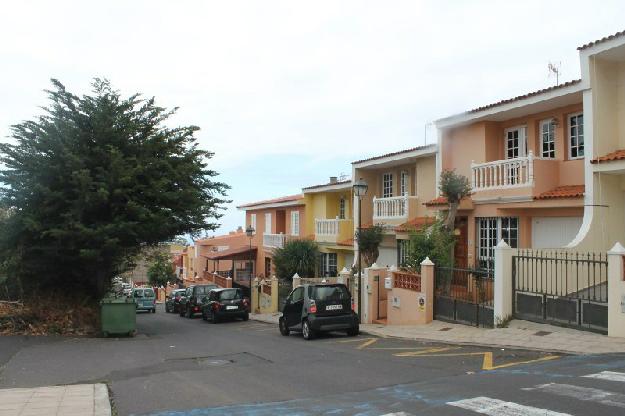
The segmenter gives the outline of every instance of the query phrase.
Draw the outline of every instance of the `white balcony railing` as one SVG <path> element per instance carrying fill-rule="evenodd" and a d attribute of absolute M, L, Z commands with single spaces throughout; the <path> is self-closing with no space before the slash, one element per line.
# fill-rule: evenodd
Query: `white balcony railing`
<path fill-rule="evenodd" d="M 373 215 L 374 219 L 399 219 L 408 217 L 408 196 L 399 196 L 397 197 L 380 198 L 374 197 L 373 200 Z"/>
<path fill-rule="evenodd" d="M 472 185 L 473 191 L 479 191 L 493 189 L 501 189 L 534 186 L 534 157 L 532 152 L 530 151 L 527 157 L 521 157 L 512 159 L 502 160 L 477 164 L 472 163 Z"/>
<path fill-rule="evenodd" d="M 340 221 L 342 220 L 336 219 L 315 219 L 315 231 L 316 235 L 323 236 L 334 236 L 339 234 L 340 226 Z"/>
<path fill-rule="evenodd" d="M 281 248 L 283 247 L 287 237 L 285 234 L 270 234 L 264 233 L 263 236 L 263 244 L 265 247 L 272 248 Z"/>

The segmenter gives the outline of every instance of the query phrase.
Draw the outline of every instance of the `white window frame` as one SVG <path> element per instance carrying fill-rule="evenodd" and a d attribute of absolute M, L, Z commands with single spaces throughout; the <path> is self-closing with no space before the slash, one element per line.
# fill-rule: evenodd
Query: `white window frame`
<path fill-rule="evenodd" d="M 320 263 L 321 269 L 319 272 L 322 277 L 326 277 L 326 273 L 328 277 L 336 277 L 338 274 L 338 257 L 337 253 L 321 253 L 321 259 Z"/>
<path fill-rule="evenodd" d="M 403 170 L 400 173 L 400 193 L 399 191 L 400 196 L 408 196 L 409 194 L 409 183 L 408 185 L 409 179 L 409 175 L 407 171 Z"/>
<path fill-rule="evenodd" d="M 389 172 L 390 173 L 384 173 L 382 176 L 382 198 L 388 198 L 393 197 L 393 173 Z"/>
<path fill-rule="evenodd" d="M 254 229 L 254 233 L 256 233 L 256 223 L 257 225 L 256 217 L 256 213 L 252 213 L 251 215 L 250 213 L 250 226 Z"/>
<path fill-rule="evenodd" d="M 478 267 L 483 267 L 482 264 L 487 264 L 487 268 L 493 267 L 494 263 L 495 248 L 502 237 L 513 248 L 518 248 L 520 240 L 519 236 L 520 226 L 520 221 L 519 217 L 476 217 L 476 246 Z M 511 231 L 515 231 L 516 235 L 513 243 L 511 235 Z M 506 233 L 506 238 L 503 237 Z"/>
<path fill-rule="evenodd" d="M 299 236 L 300 230 L 300 215 L 299 211 L 291 211 L 291 235 L 294 236 Z"/>
<path fill-rule="evenodd" d="M 512 159 L 521 157 L 525 157 L 527 154 L 527 134 L 525 126 L 517 126 L 515 127 L 508 128 L 504 130 L 505 154 L 505 159 Z M 512 158 L 508 158 L 508 149 L 509 151 L 508 142 L 508 133 L 512 132 L 518 130 L 519 134 L 518 141 L 518 153 L 516 157 Z"/>
<path fill-rule="evenodd" d="M 270 213 L 265 213 L 265 217 L 264 232 L 266 234 L 271 234 L 272 232 L 272 214 Z"/>
<path fill-rule="evenodd" d="M 576 125 L 576 132 L 577 130 L 576 140 L 577 156 L 573 157 L 572 154 L 573 149 L 572 140 L 571 129 L 572 127 L 571 122 L 572 118 L 582 117 L 582 124 L 581 135 L 582 139 L 585 139 L 584 135 L 584 131 L 583 112 L 578 112 L 567 115 L 567 131 L 568 147 L 569 151 L 568 155 L 570 160 L 583 159 L 585 152 L 585 143 L 581 145 L 582 150 L 582 154 L 580 156 L 579 151 L 580 146 L 579 143 L 579 139 L 580 135 L 579 124 Z"/>
<path fill-rule="evenodd" d="M 540 154 L 542 158 L 552 159 L 556 159 L 555 133 L 555 127 L 552 122 L 552 118 L 545 120 L 540 121 L 540 130 L 539 134 L 540 140 L 539 147 L 540 145 Z M 548 145 L 548 149 L 546 152 L 544 148 L 545 143 L 549 144 Z M 547 126 L 547 132 L 545 132 L 544 127 Z M 547 138 L 547 141 L 544 139 Z"/>

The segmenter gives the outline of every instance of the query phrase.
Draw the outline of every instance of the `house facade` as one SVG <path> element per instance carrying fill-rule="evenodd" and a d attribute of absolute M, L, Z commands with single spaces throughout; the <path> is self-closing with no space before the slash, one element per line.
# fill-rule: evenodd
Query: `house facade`
<path fill-rule="evenodd" d="M 352 162 L 353 180 L 364 180 L 368 186 L 367 194 L 361 198 L 361 226 L 380 225 L 384 227 L 384 237 L 379 249 L 377 264 L 382 266 L 401 265 L 405 262 L 410 231 L 436 214 L 423 204 L 436 196 L 436 163 L 437 145 L 427 145 Z M 358 229 L 358 198 L 354 198 L 354 230 Z"/>
<path fill-rule="evenodd" d="M 575 238 L 581 226 L 584 208 L 585 179 L 584 174 L 584 157 L 586 153 L 584 133 L 584 113 L 582 83 L 578 80 L 485 106 L 457 115 L 436 121 L 439 137 L 438 171 L 452 170 L 469 178 L 472 194 L 461 202 L 456 222 L 455 233 L 458 239 L 455 249 L 456 267 L 475 267 L 492 269 L 494 260 L 494 248 L 502 238 L 513 248 L 550 248 L 563 247 Z M 433 209 L 447 210 L 447 201 L 440 197 L 426 203 Z"/>
<path fill-rule="evenodd" d="M 272 258 L 274 249 L 283 247 L 284 243 L 291 239 L 310 238 L 306 233 L 306 206 L 302 194 L 288 196 L 241 205 L 237 209 L 245 211 L 246 218 L 246 229 L 251 226 L 255 231 L 251 244 L 256 250 L 255 265 L 252 274 L 260 278 L 267 278 L 274 274 Z"/>
<path fill-rule="evenodd" d="M 328 183 L 302 188 L 307 215 L 304 224 L 307 235 L 314 235 L 314 241 L 318 243 L 320 254 L 318 273 L 320 277 L 334 277 L 345 267 L 350 270 L 354 262 L 354 232 L 353 209 L 352 180 L 339 180 L 335 177 L 331 177 Z"/>

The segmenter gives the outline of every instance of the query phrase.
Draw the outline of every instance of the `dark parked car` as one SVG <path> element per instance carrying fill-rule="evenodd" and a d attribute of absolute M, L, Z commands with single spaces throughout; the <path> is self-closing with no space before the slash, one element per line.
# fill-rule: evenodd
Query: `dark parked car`
<path fill-rule="evenodd" d="M 279 319 L 279 328 L 282 335 L 287 336 L 292 331 L 301 331 L 305 340 L 313 339 L 319 332 L 330 331 L 346 331 L 349 336 L 356 336 L 359 332 L 359 321 L 358 316 L 354 311 L 354 305 L 350 294 L 346 286 L 342 284 L 316 284 L 314 285 L 305 285 L 298 287 L 292 291 L 286 300 L 282 315 Z"/>
<path fill-rule="evenodd" d="M 218 288 L 218 286 L 214 284 L 208 284 L 206 285 L 195 285 L 187 288 L 184 296 L 180 300 L 179 310 L 180 316 L 185 316 L 188 318 L 193 318 L 197 313 L 201 313 L 201 307 L 202 303 L 208 295 L 211 290 Z"/>
<path fill-rule="evenodd" d="M 221 288 L 212 290 L 209 295 L 207 300 L 202 304 L 202 318 L 205 320 L 211 320 L 211 322 L 216 323 L 225 318 L 240 318 L 246 321 L 249 319 L 249 299 L 243 296 L 242 290 L 238 288 Z"/>
<path fill-rule="evenodd" d="M 179 313 L 179 306 L 180 300 L 186 291 L 186 289 L 176 289 L 171 292 L 167 297 L 165 303 L 165 311 L 168 313 Z"/>

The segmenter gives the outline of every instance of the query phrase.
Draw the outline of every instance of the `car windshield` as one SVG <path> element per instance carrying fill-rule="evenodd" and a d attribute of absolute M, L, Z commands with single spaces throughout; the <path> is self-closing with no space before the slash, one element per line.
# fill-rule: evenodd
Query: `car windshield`
<path fill-rule="evenodd" d="M 207 286 L 198 286 L 197 289 L 197 295 L 207 295 L 211 290 L 216 288 L 218 286 L 214 285 L 209 285 Z"/>
<path fill-rule="evenodd" d="M 311 298 L 321 302 L 334 301 L 338 301 L 347 300 L 351 297 L 345 286 L 336 285 L 338 286 L 316 286 L 312 287 L 312 293 L 308 293 Z"/>
<path fill-rule="evenodd" d="M 143 292 L 143 297 L 155 297 L 155 293 L 154 293 L 153 289 L 149 288 L 151 289 L 144 289 Z"/>
<path fill-rule="evenodd" d="M 141 298 L 139 297 L 143 297 L 143 290 L 141 289 L 136 289 L 134 292 L 134 297 Z"/>
<path fill-rule="evenodd" d="M 240 293 L 238 290 L 234 289 L 229 289 L 231 290 L 225 290 L 220 293 L 220 300 L 229 300 L 240 299 Z"/>

